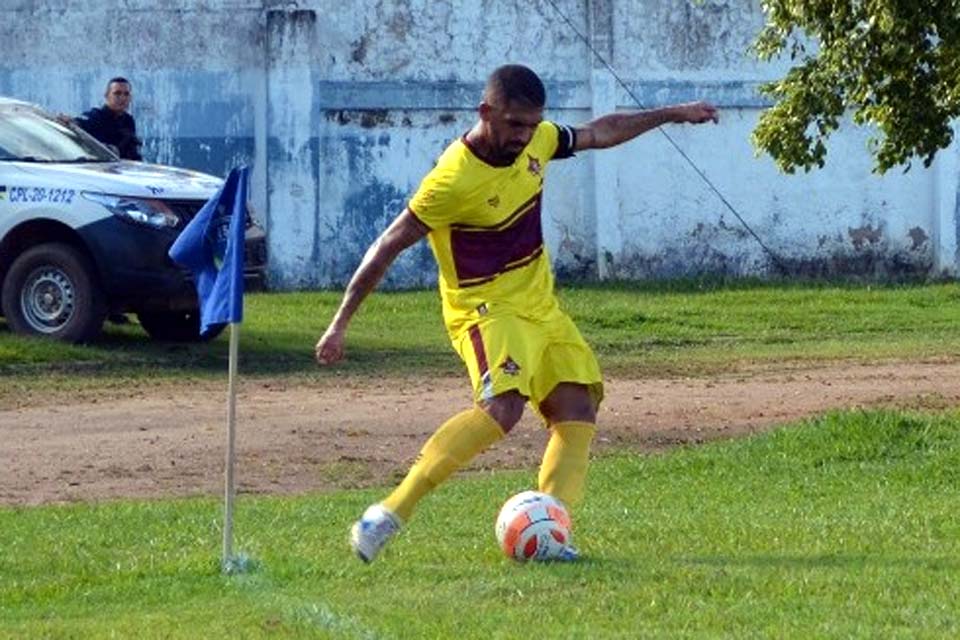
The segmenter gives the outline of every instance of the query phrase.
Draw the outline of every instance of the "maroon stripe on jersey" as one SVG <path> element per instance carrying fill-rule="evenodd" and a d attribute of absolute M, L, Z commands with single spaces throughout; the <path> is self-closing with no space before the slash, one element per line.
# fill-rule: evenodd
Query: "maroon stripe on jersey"
<path fill-rule="evenodd" d="M 510 226 L 503 229 L 468 230 L 460 228 L 451 228 L 451 250 L 459 286 L 474 286 L 491 280 L 501 273 L 527 265 L 543 253 L 543 243 L 541 221 L 541 203 L 538 197 L 533 205 Z"/>
<path fill-rule="evenodd" d="M 480 285 L 494 280 L 499 275 L 506 272 L 526 266 L 539 258 L 543 251 L 542 245 L 535 253 L 516 262 L 508 264 L 505 268 L 493 275 L 476 279 L 462 281 L 458 282 L 461 287 L 468 287 Z"/>
<path fill-rule="evenodd" d="M 478 325 L 474 325 L 469 328 L 469 333 L 477 361 L 480 378 L 487 374 L 489 370 L 488 362 L 481 334 Z"/>
<path fill-rule="evenodd" d="M 451 229 L 474 230 L 497 229 L 501 229 L 511 225 L 518 218 L 529 211 L 531 207 L 539 206 L 542 194 L 541 190 L 521 205 L 509 216 L 497 224 L 484 226 L 463 224 L 464 223 L 455 223 L 450 225 Z"/>

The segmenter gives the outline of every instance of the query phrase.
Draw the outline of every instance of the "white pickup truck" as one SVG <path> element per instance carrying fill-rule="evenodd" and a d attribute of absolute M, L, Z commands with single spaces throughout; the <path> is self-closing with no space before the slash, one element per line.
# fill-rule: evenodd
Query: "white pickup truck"
<path fill-rule="evenodd" d="M 190 341 L 199 339 L 198 301 L 190 274 L 171 262 L 166 252 L 181 230 L 223 183 L 220 178 L 184 169 L 119 159 L 115 153 L 76 127 L 28 103 L 0 97 L 0 311 L 13 332 L 82 343 L 97 338 L 108 314 L 135 313 L 148 335 L 161 340 Z M 262 285 L 266 261 L 266 243 L 263 231 L 248 214 L 245 254 L 245 277 L 252 286 Z"/>

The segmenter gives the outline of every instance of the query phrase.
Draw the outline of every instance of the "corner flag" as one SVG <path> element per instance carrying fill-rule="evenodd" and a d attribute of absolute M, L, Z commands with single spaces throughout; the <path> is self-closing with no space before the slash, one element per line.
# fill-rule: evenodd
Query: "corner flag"
<path fill-rule="evenodd" d="M 222 568 L 225 573 L 243 572 L 251 567 L 251 561 L 245 555 L 233 553 L 233 506 L 235 495 L 235 479 L 236 385 L 238 357 L 239 329 L 243 313 L 243 275 L 247 196 L 249 173 L 247 166 L 232 169 L 221 189 L 206 203 L 180 234 L 170 249 L 169 254 L 174 261 L 190 269 L 195 275 L 201 314 L 200 336 L 204 335 L 220 325 L 230 323 L 230 336 L 228 377 L 227 443 L 225 455 L 225 488 Z"/>
<path fill-rule="evenodd" d="M 248 167 L 240 167 L 232 170 L 221 189 L 206 203 L 180 234 L 170 249 L 169 254 L 174 261 L 191 270 L 195 275 L 201 314 L 201 335 L 222 324 L 242 322 L 243 308 L 243 288 L 244 243 L 249 172 Z"/>

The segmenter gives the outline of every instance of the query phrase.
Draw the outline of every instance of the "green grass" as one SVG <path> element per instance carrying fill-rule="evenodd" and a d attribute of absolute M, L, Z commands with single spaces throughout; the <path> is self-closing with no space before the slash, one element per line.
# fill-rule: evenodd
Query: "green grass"
<path fill-rule="evenodd" d="M 424 503 L 416 518 L 376 563 L 367 567 L 349 556 L 344 539 L 348 524 L 379 491 L 343 492 L 294 498 L 240 498 L 236 516 L 237 546 L 261 563 L 253 573 L 229 577 L 218 573 L 220 505 L 210 499 L 0 509 L 0 637 L 277 638 L 602 638 L 615 637 L 942 638 L 960 635 L 960 492 L 960 414 L 839 413 L 758 436 L 650 456 L 619 455 L 594 462 L 586 504 L 576 515 L 576 533 L 586 560 L 575 565 L 518 565 L 504 558 L 494 546 L 492 526 L 498 504 L 533 481 L 533 472 L 476 474 L 445 485 Z"/>
<path fill-rule="evenodd" d="M 809 361 L 840 359 L 907 358 L 960 355 L 960 331 L 956 330 L 960 312 L 960 289 L 954 284 L 879 287 L 793 284 L 783 285 L 744 282 L 736 286 L 686 286 L 672 291 L 668 283 L 663 290 L 639 290 L 629 285 L 573 291 L 565 296 L 566 306 L 612 372 L 663 371 L 688 374 L 696 371 L 724 369 L 737 364 L 761 364 L 786 360 Z"/>
<path fill-rule="evenodd" d="M 560 290 L 562 301 L 597 352 L 606 373 L 623 376 L 692 375 L 791 361 L 957 358 L 960 354 L 960 287 L 955 283 L 887 287 L 865 286 L 770 284 L 747 282 L 713 285 L 694 282 L 677 282 L 653 285 L 627 284 L 578 286 Z M 339 303 L 339 292 L 248 294 L 241 334 L 241 374 L 247 377 L 266 376 L 298 377 L 318 381 L 341 375 L 459 375 L 462 369 L 441 325 L 439 297 L 432 291 L 377 293 L 369 298 L 352 324 L 348 337 L 348 360 L 332 369 L 318 369 L 313 360 L 313 347 Z M 92 346 L 71 346 L 13 336 L 0 320 L 0 400 L 39 390 L 107 389 L 221 377 L 226 367 L 228 342 L 225 335 L 209 345 L 172 345 L 152 343 L 135 323 L 125 326 L 108 325 L 104 338 Z"/>

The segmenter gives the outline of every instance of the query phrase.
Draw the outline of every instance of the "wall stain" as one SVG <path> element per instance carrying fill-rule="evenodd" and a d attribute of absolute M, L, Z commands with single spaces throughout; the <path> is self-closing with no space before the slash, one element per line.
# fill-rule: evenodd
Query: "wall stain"
<path fill-rule="evenodd" d="M 267 14 L 268 50 L 268 58 L 271 63 L 281 65 L 288 59 L 298 54 L 298 45 L 314 42 L 317 19 L 316 11 L 311 9 L 280 10 L 276 9 L 270 9 Z"/>
<path fill-rule="evenodd" d="M 857 282 L 917 282 L 936 276 L 930 251 L 912 251 L 908 245 L 892 248 L 877 240 L 859 250 L 852 250 L 848 246 L 817 257 L 780 255 L 776 265 L 767 255 L 740 251 L 722 251 L 710 245 L 708 241 L 701 240 L 694 243 L 668 247 L 654 254 L 645 254 L 638 248 L 627 247 L 625 251 L 614 256 L 608 254 L 609 271 L 613 279 L 632 280 L 702 277 L 747 277 L 762 274 L 775 279 L 827 280 L 841 280 Z M 585 273 L 587 280 L 595 279 Z"/>
<path fill-rule="evenodd" d="M 402 42 L 406 39 L 413 25 L 413 19 L 411 10 L 409 6 L 402 7 L 388 20 L 386 25 L 389 32 Z"/>
<path fill-rule="evenodd" d="M 908 235 L 912 241 L 911 251 L 916 251 L 922 248 L 929 238 L 926 232 L 921 227 L 913 227 L 908 233 Z"/>
<path fill-rule="evenodd" d="M 598 269 L 596 259 L 591 256 L 572 252 L 562 257 L 569 258 L 560 262 L 558 255 L 558 260 L 554 265 L 554 273 L 557 280 L 561 282 L 573 282 L 594 281 L 598 280 Z"/>
<path fill-rule="evenodd" d="M 752 256 L 745 254 L 729 254 L 704 244 L 693 244 L 685 246 L 670 248 L 654 254 L 641 254 L 637 249 L 629 249 L 610 266 L 609 271 L 613 280 L 652 280 L 666 278 L 680 278 L 714 276 L 719 274 L 739 277 L 751 274 L 757 270 L 756 260 Z"/>
<path fill-rule="evenodd" d="M 343 283 L 348 281 L 353 270 L 367 249 L 405 206 L 408 194 L 392 184 L 381 181 L 374 176 L 361 181 L 362 187 L 347 197 L 344 202 L 343 215 L 338 226 L 337 244 L 341 253 L 356 256 L 356 261 L 348 260 L 344 265 L 345 269 L 341 273 L 331 274 L 336 282 Z M 436 266 L 427 244 L 423 240 L 403 253 L 386 274 L 383 284 L 384 289 L 429 285 L 436 281 Z"/>
<path fill-rule="evenodd" d="M 360 113 L 360 125 L 364 128 L 373 128 L 379 126 L 393 126 L 393 123 L 389 116 L 388 110 L 384 109 L 375 109 L 371 110 L 365 110 Z"/>
<path fill-rule="evenodd" d="M 367 54 L 368 38 L 368 34 L 364 34 L 361 38 L 350 43 L 351 47 L 351 59 L 355 62 L 362 64 L 365 62 Z"/>
<path fill-rule="evenodd" d="M 882 229 L 878 226 L 875 230 L 871 224 L 856 228 L 848 228 L 848 234 L 855 249 L 861 250 L 865 247 L 879 243 L 882 237 Z"/>
<path fill-rule="evenodd" d="M 342 126 L 357 123 L 363 128 L 370 129 L 380 127 L 393 127 L 395 124 L 390 115 L 390 110 L 384 109 L 342 110 L 325 110 L 324 115 L 327 121 L 334 122 Z"/>
<path fill-rule="evenodd" d="M 598 276 L 597 261 L 591 250 L 592 246 L 581 234 L 571 230 L 571 226 L 554 221 L 559 226 L 560 238 L 553 259 L 554 274 L 559 281 L 576 281 L 595 280 Z"/>
<path fill-rule="evenodd" d="M 344 203 L 344 212 L 340 226 L 342 239 L 363 250 L 373 242 L 404 206 L 405 194 L 391 184 L 382 182 L 374 178 L 362 182 L 364 186 L 347 197 Z"/>
<path fill-rule="evenodd" d="M 728 225 L 721 215 L 716 225 L 699 222 L 689 232 L 689 236 L 702 243 L 708 243 L 713 239 L 732 236 L 739 240 L 747 240 L 751 237 L 742 224 L 738 222 L 733 225 Z"/>
<path fill-rule="evenodd" d="M 913 282 L 923 280 L 933 275 L 933 266 L 930 254 L 918 254 L 908 251 L 901 251 L 891 254 L 879 251 L 868 250 L 854 254 L 846 253 L 835 253 L 821 258 L 798 258 L 780 257 L 785 273 L 780 277 L 819 280 L 826 279 L 859 282 Z"/>

